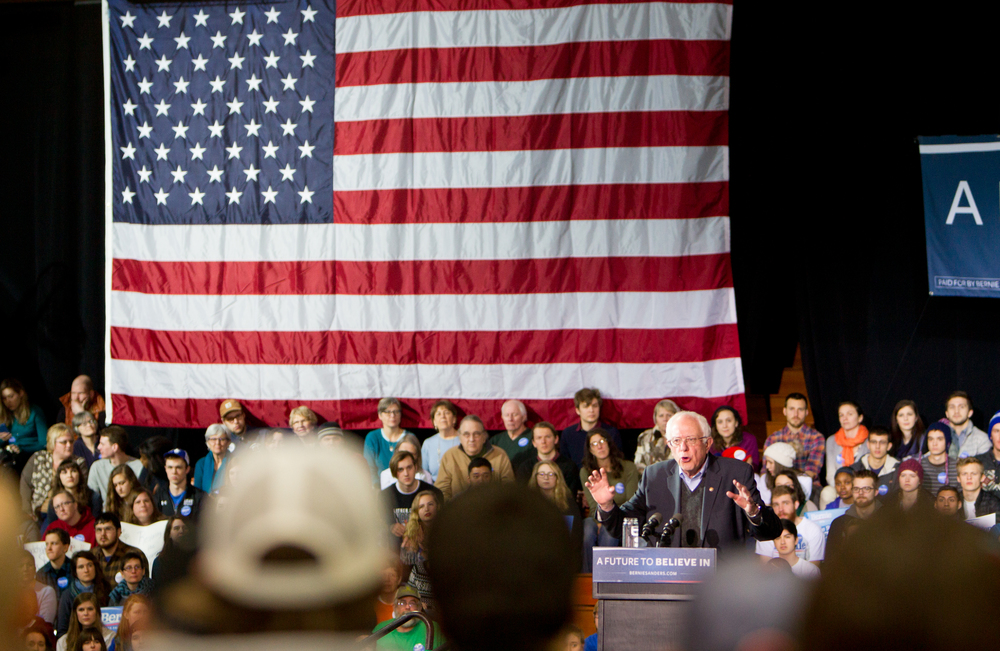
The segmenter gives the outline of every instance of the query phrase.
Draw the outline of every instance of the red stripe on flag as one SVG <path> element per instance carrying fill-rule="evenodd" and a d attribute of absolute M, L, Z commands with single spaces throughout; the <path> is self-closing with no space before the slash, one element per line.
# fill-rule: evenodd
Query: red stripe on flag
<path fill-rule="evenodd" d="M 204 427 L 219 421 L 218 408 L 223 399 L 165 399 L 113 394 L 113 418 L 117 425 L 146 425 L 153 423 L 161 427 Z M 376 417 L 378 398 L 364 400 L 296 401 L 246 399 L 236 396 L 251 417 L 251 426 L 288 427 L 288 415 L 291 409 L 303 405 L 307 406 L 319 416 L 320 422 L 335 421 L 345 428 L 367 429 L 381 426 Z M 602 403 L 602 420 L 612 423 L 648 423 L 651 427 L 654 406 L 659 399 L 619 400 L 608 398 Z M 529 412 L 529 423 L 547 420 L 561 429 L 579 421 L 571 399 L 555 400 L 524 400 Z M 733 405 L 746 419 L 746 404 L 744 394 L 711 398 L 668 396 L 684 409 L 696 411 L 708 417 L 721 405 Z M 468 400 L 451 398 L 463 414 L 475 414 L 481 417 L 488 429 L 504 429 L 499 413 L 504 400 Z M 436 399 L 403 399 L 403 427 L 432 427 L 428 417 L 430 408 Z"/>
<path fill-rule="evenodd" d="M 337 18 L 343 18 L 351 16 L 430 11 L 467 11 L 556 9 L 595 4 L 648 4 L 631 0 L 341 0 L 337 5 Z M 704 4 L 704 0 L 672 0 L 671 4 Z M 715 4 L 732 5 L 732 0 L 720 0 Z"/>
<path fill-rule="evenodd" d="M 728 40 L 634 40 L 630 41 L 578 42 L 522 47 L 421 48 L 344 53 L 336 55 L 337 88 L 397 83 L 504 82 L 562 78 L 667 75 L 728 76 L 730 48 Z"/>
<path fill-rule="evenodd" d="M 373 295 L 507 294 L 632 291 L 639 292 L 691 291 L 733 286 L 729 254 L 708 255 L 671 257 L 574 258 L 499 260 L 351 262 L 311 261 L 215 262 L 164 262 L 115 259 L 113 263 L 113 290 L 152 294 L 191 295 Z"/>
<path fill-rule="evenodd" d="M 728 182 L 545 186 L 492 188 L 367 190 L 334 192 L 335 222 L 355 224 L 401 223 L 470 223 L 624 219 L 673 219 L 729 215 Z"/>
<path fill-rule="evenodd" d="M 296 363 L 319 364 L 495 364 L 499 360 L 509 364 L 582 363 L 623 363 L 640 364 L 696 362 L 739 357 L 738 331 L 735 323 L 701 328 L 661 330 L 614 330 L 379 332 L 164 331 L 116 327 L 111 328 L 111 350 L 113 359 L 185 364 L 283 364 Z"/>
<path fill-rule="evenodd" d="M 655 112 L 638 112 L 486 117 L 401 119 L 337 122 L 335 126 L 335 155 L 457 151 L 508 151 L 616 147 L 690 146 L 728 146 L 728 113 L 721 111 L 659 111 Z"/>

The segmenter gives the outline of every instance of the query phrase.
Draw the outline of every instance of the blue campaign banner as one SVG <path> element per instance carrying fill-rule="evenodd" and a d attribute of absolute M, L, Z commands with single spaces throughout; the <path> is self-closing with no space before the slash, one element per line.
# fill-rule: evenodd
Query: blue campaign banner
<path fill-rule="evenodd" d="M 843 508 L 830 509 L 806 512 L 802 515 L 820 527 L 825 537 L 829 535 L 829 530 L 833 520 L 842 515 L 848 510 L 848 506 Z"/>
<path fill-rule="evenodd" d="M 918 137 L 922 175 L 929 284 L 929 294 L 943 296 L 1000 297 L 1000 135 L 969 136 Z"/>
<path fill-rule="evenodd" d="M 636 549 L 609 547 L 593 549 L 593 583 L 687 583 L 704 581 L 716 572 L 716 550 L 697 548 L 648 548 Z"/>
<path fill-rule="evenodd" d="M 120 621 L 122 613 L 122 607 L 101 607 L 101 617 L 103 625 L 107 628 L 113 631 L 117 631 Z"/>

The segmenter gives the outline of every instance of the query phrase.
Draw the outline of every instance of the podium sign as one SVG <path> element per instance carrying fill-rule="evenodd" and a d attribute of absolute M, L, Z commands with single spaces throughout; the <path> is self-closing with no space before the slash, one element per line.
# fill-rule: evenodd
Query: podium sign
<path fill-rule="evenodd" d="M 704 581 L 716 572 L 717 554 L 716 549 L 697 548 L 653 548 L 633 549 L 605 547 L 593 549 L 593 583 L 690 583 Z"/>

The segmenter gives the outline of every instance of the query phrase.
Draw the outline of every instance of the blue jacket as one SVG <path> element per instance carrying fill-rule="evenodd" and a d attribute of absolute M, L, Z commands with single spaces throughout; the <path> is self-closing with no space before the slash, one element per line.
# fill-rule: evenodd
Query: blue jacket
<path fill-rule="evenodd" d="M 9 427 L 12 435 L 16 440 L 16 444 L 23 453 L 33 453 L 45 448 L 47 441 L 47 432 L 48 428 L 43 415 L 37 406 L 31 406 L 29 417 L 25 424 L 21 424 L 15 417 Z"/>
<path fill-rule="evenodd" d="M 225 457 L 220 465 L 218 472 L 215 469 L 213 455 L 210 453 L 195 463 L 194 477 L 193 478 L 195 487 L 207 493 L 210 493 L 217 490 L 223 485 L 226 472 L 226 468 L 229 457 Z"/>

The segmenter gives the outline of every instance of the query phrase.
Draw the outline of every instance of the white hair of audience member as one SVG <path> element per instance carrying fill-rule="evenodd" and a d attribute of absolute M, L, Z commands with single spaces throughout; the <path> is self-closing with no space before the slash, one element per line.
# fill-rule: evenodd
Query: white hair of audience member
<path fill-rule="evenodd" d="M 224 425 L 216 423 L 208 426 L 205 433 L 205 440 L 207 441 L 211 438 L 224 436 L 228 438 L 232 438 L 232 432 Z"/>

